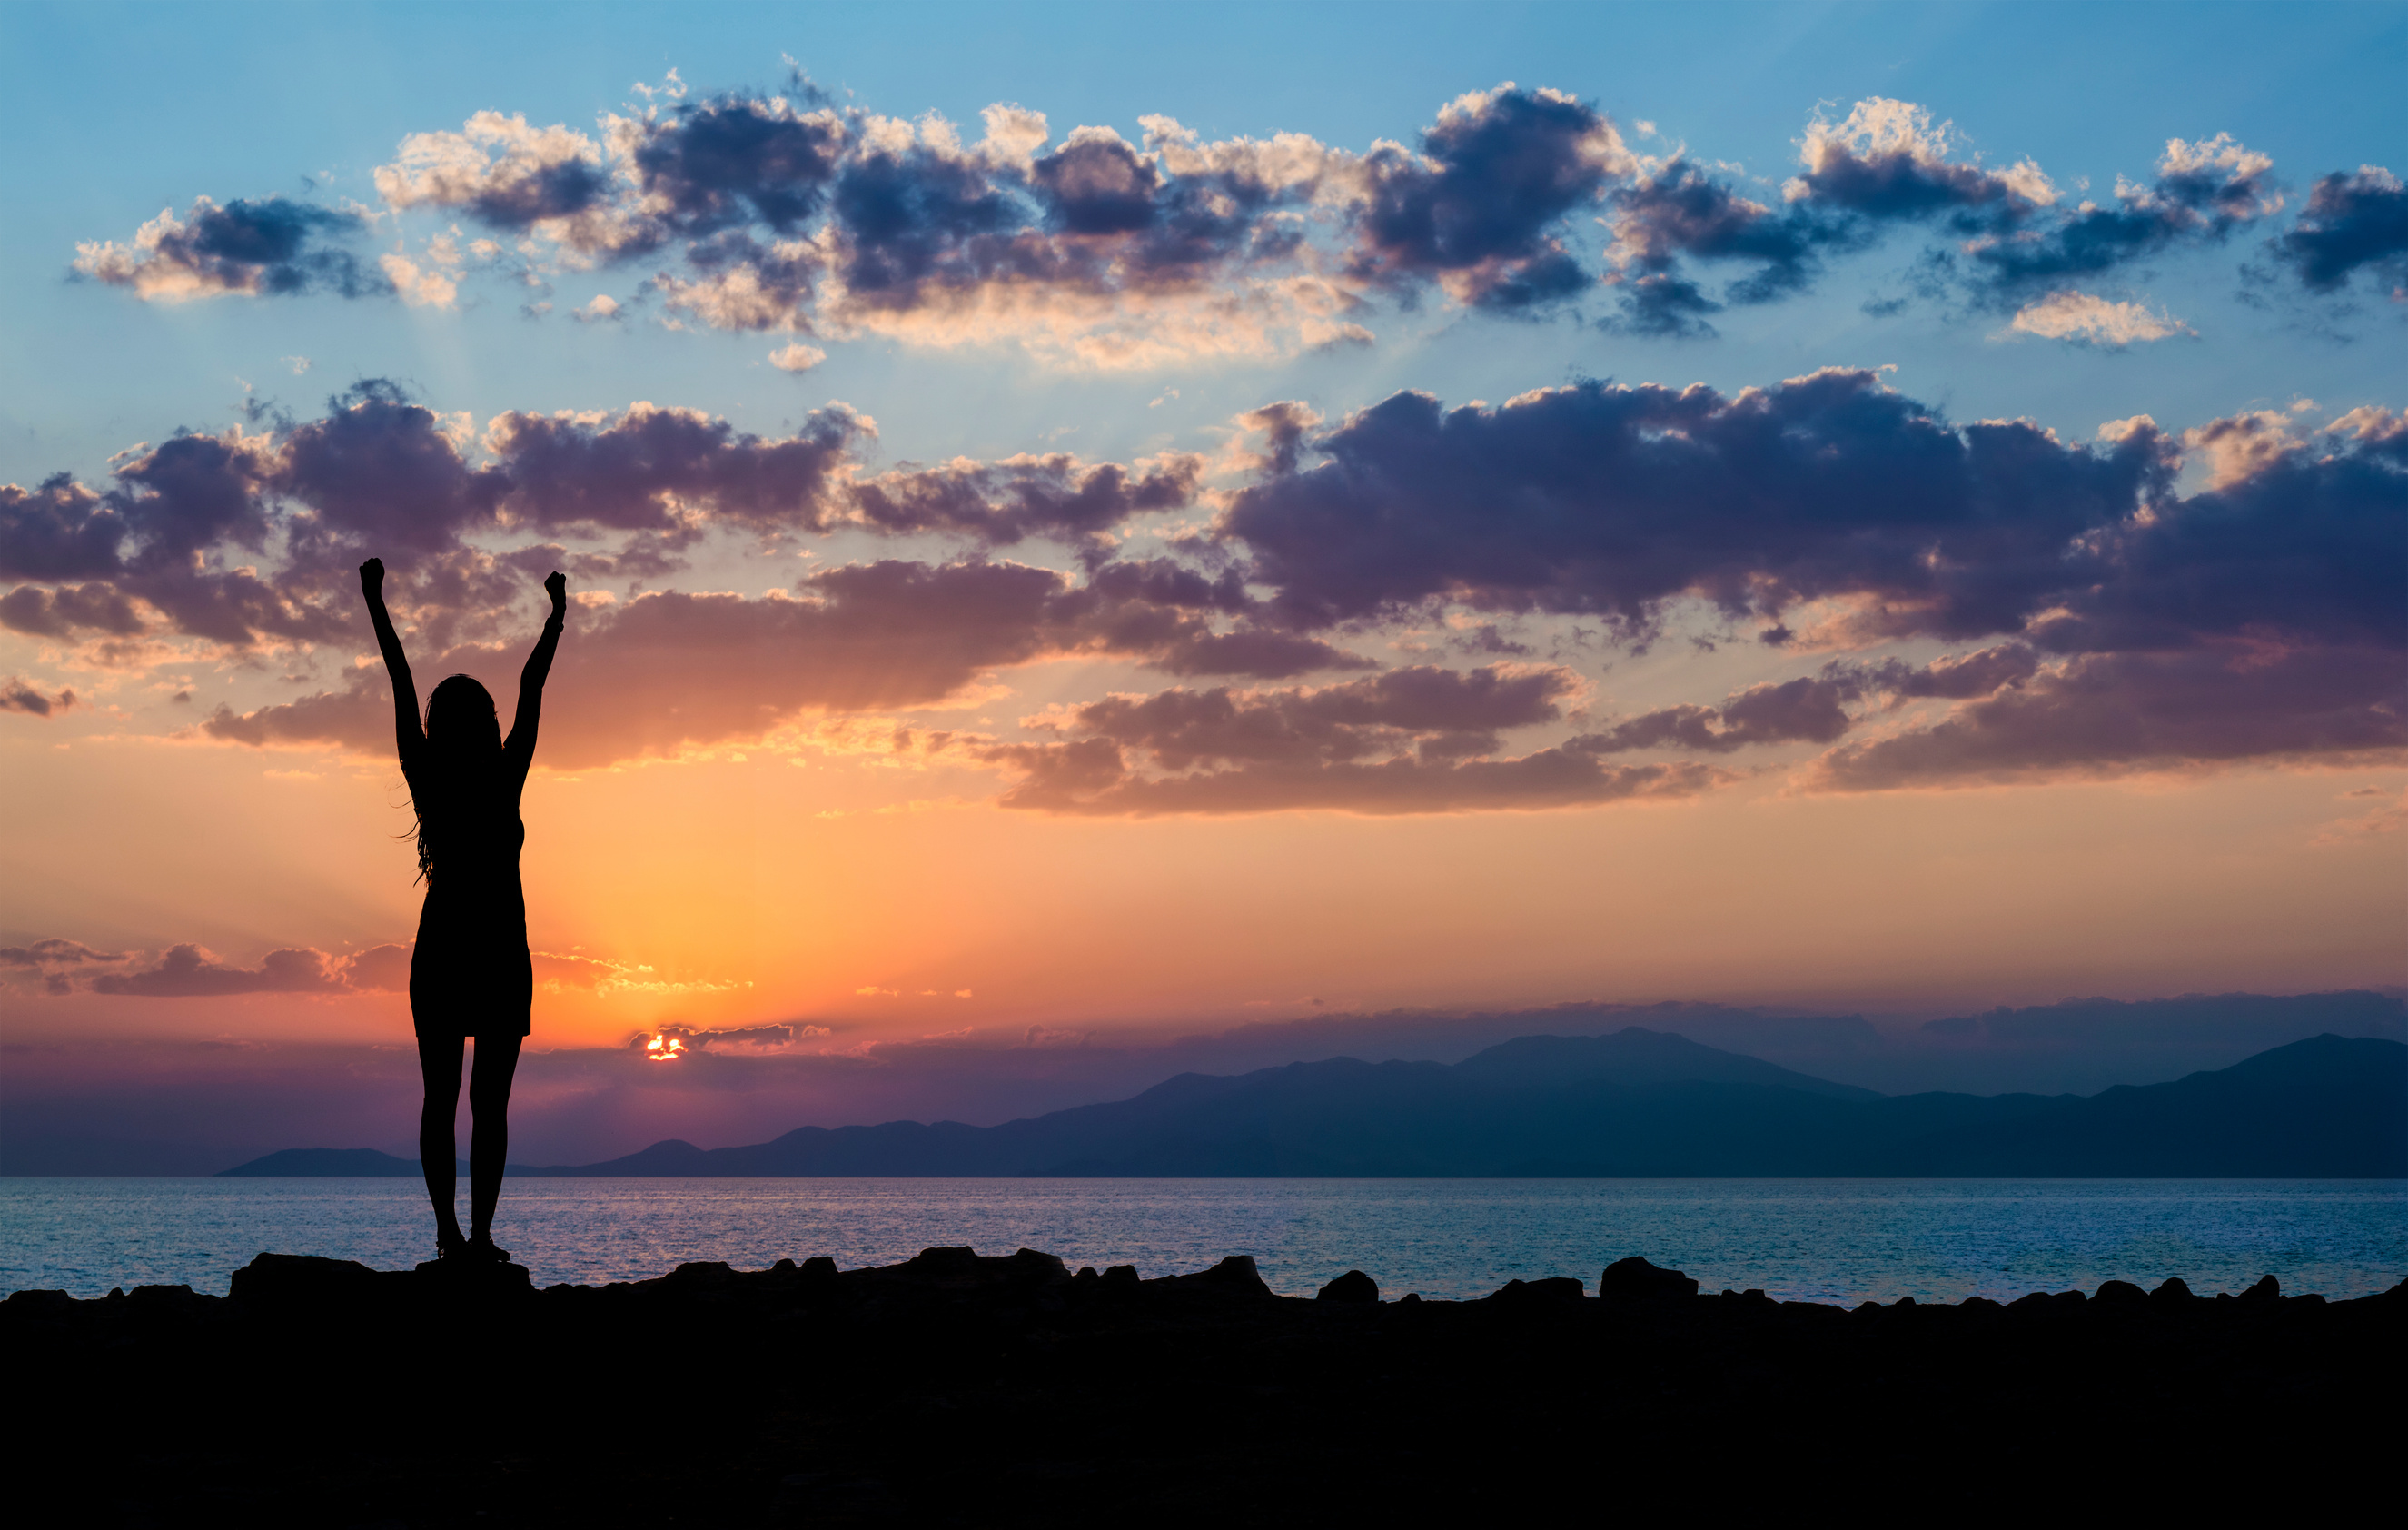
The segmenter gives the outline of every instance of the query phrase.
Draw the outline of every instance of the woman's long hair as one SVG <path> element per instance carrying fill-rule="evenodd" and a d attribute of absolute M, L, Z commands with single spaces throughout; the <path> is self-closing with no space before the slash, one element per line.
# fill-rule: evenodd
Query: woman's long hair
<path fill-rule="evenodd" d="M 494 701 L 482 684 L 466 674 L 453 674 L 436 686 L 426 707 L 425 730 L 428 747 L 420 787 L 422 800 L 412 802 L 416 813 L 415 836 L 421 877 L 431 883 L 436 859 L 430 818 L 448 826 L 458 817 L 458 810 L 482 792 L 499 767 L 502 744 Z"/>

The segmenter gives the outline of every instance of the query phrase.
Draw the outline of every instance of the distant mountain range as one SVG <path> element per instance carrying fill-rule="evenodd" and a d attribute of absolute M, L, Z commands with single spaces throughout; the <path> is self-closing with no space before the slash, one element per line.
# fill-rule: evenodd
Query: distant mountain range
<path fill-rule="evenodd" d="M 2224 1176 L 2408 1177 L 2408 1046 L 2382 1039 L 2316 1036 L 2167 1084 L 2113 1088 L 2094 1096 L 1878 1094 L 1635 1026 L 1608 1036 L 1516 1038 L 1455 1064 L 1334 1059 L 1225 1076 L 1182 1074 L 1134 1097 L 982 1128 L 951 1122 L 797 1129 L 765 1144 L 708 1149 L 673 1139 L 602 1163 L 509 1168 L 516 1176 Z M 223 1172 L 230 1176 L 417 1175 L 418 1162 L 364 1149 L 288 1149 Z"/>

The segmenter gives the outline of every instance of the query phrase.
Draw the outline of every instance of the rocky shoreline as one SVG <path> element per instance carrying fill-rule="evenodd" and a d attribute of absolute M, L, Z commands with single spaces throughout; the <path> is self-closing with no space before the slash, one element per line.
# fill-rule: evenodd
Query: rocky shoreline
<path fill-rule="evenodd" d="M 1754 1501 L 1847 1469 L 1985 1504 L 2026 1494 L 2282 1491 L 2300 1509 L 2348 1475 L 2296 1472 L 2301 1451 L 2368 1473 L 2394 1436 L 2408 1285 L 2350 1302 L 2284 1293 L 2271 1276 L 2243 1293 L 2194 1294 L 2177 1281 L 1956 1303 L 1832 1306 L 1698 1291 L 1695 1279 L 1634 1257 L 1606 1266 L 1593 1289 L 1571 1277 L 1512 1282 L 1481 1301 L 1384 1300 L 1371 1277 L 1353 1271 L 1307 1299 L 1274 1294 L 1242 1255 L 1196 1273 L 1142 1279 L 1133 1267 L 1071 1270 L 1051 1254 L 936 1249 L 897 1265 L 841 1272 L 824 1257 L 751 1272 L 693 1263 L 653 1281 L 536 1289 L 516 1264 L 378 1272 L 350 1262 L 264 1253 L 235 1275 L 229 1298 L 157 1286 L 93 1300 L 21 1291 L 0 1304 L 11 1441 L 88 1483 L 79 1516 L 97 1523 L 184 1524 L 195 1517 L 342 1525 L 1019 1523 L 1106 1514 L 1172 1523 L 1541 1512 L 1612 1478 L 1613 1502 Z M 2014 1472 L 1963 1475 L 1974 1444 L 2014 1454 Z"/>

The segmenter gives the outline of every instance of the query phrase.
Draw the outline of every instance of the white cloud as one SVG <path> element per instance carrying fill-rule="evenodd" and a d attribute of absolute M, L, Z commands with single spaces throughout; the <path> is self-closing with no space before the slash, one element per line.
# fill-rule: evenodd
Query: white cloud
<path fill-rule="evenodd" d="M 2114 302 L 2074 290 L 2057 291 L 2024 307 L 1994 339 L 2008 339 L 2013 332 L 2114 347 L 2197 333 L 2195 329 L 2162 310 L 2154 313 L 2140 303 Z"/>
<path fill-rule="evenodd" d="M 825 360 L 827 353 L 817 347 L 796 342 L 768 354 L 767 358 L 772 365 L 781 370 L 793 373 L 801 373 L 817 366 Z"/>
<path fill-rule="evenodd" d="M 423 267 L 406 256 L 396 253 L 387 253 L 380 257 L 380 265 L 402 299 L 410 306 L 447 309 L 452 307 L 456 299 L 457 282 L 452 277 L 433 267 Z"/>

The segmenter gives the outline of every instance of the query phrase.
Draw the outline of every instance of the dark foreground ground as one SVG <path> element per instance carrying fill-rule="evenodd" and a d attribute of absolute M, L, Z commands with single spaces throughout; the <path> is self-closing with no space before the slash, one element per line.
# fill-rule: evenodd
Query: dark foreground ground
<path fill-rule="evenodd" d="M 1571 1281 L 1516 1283 L 1483 1302 L 1382 1301 L 1353 1277 L 1317 1301 L 1273 1296 L 1243 1258 L 1172 1279 L 1068 1270 L 1052 1256 L 933 1249 L 902 1265 L 839 1273 L 825 1259 L 749 1274 L 700 1263 L 640 1284 L 530 1290 L 523 1268 L 380 1274 L 354 1263 L 263 1253 L 223 1300 L 162 1286 L 93 1301 L 21 1292 L 0 1305 L 8 1452 L 16 1486 L 75 1524 L 597 1525 L 1597 1523 L 1641 1512 L 1670 1524 L 1749 1518 L 2089 1517 L 2110 1507 L 2321 1514 L 2394 1492 L 2408 1285 L 2355 1302 L 2281 1294 L 2272 1279 L 2237 1297 L 2126 1286 L 1951 1306 L 1778 1304 L 1753 1293 L 1687 1294 L 1694 1283 L 1632 1260 L 1611 1267 L 1594 1298 Z"/>

